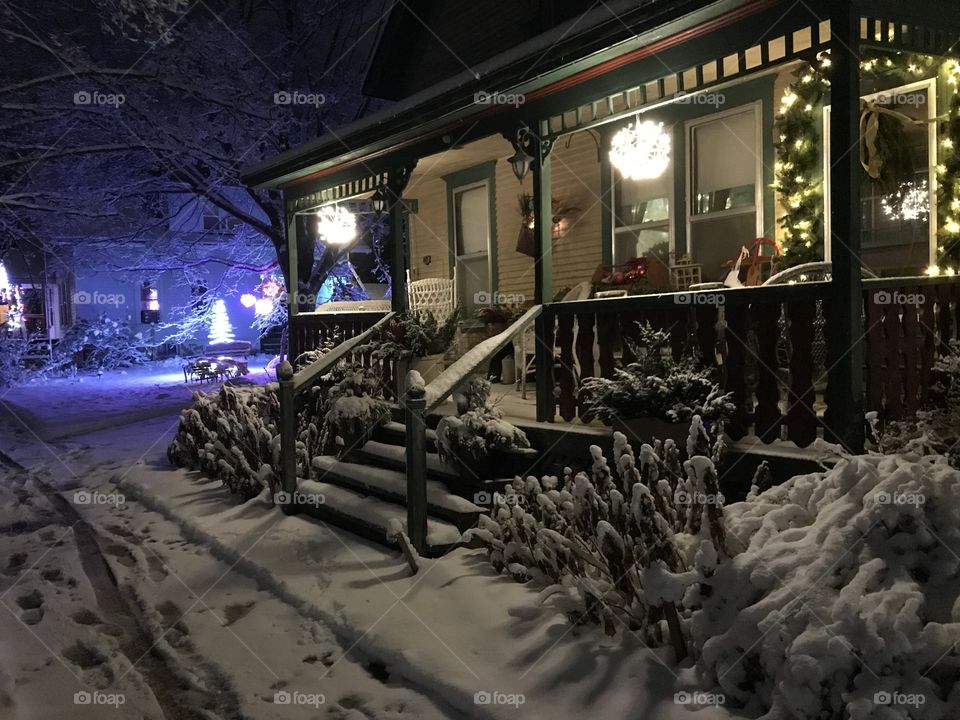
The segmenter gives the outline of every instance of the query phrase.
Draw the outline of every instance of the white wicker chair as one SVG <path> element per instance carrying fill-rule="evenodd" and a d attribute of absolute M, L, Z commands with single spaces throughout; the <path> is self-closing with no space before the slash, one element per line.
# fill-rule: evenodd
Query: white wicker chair
<path fill-rule="evenodd" d="M 445 322 L 453 312 L 456 305 L 456 275 L 452 278 L 429 278 L 411 281 L 408 269 L 407 280 L 408 308 L 412 312 L 426 310 L 430 311 L 439 323 Z"/>

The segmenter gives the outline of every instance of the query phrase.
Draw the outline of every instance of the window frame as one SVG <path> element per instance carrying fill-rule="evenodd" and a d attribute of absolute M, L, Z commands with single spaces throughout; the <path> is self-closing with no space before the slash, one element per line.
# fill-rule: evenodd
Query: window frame
<path fill-rule="evenodd" d="M 450 185 L 448 191 L 450 207 L 451 248 L 450 248 L 452 260 L 451 273 L 457 279 L 456 286 L 457 302 L 462 302 L 461 292 L 464 285 L 461 276 L 461 260 L 477 259 L 482 256 L 486 256 L 487 277 L 486 284 L 491 294 L 496 292 L 494 267 L 494 228 L 495 218 L 490 211 L 491 203 L 495 201 L 491 194 L 493 185 L 487 177 L 483 179 L 456 185 Z M 460 254 L 460 238 L 457 231 L 458 225 L 456 196 L 460 193 L 478 188 L 485 188 L 486 194 L 488 223 L 487 223 L 486 252 L 478 252 L 466 254 Z"/>
<path fill-rule="evenodd" d="M 618 176 L 618 170 L 609 162 L 610 193 L 609 198 L 609 214 L 611 225 L 610 247 L 612 260 L 617 257 L 617 242 L 618 234 L 625 233 L 631 233 L 635 235 L 644 230 L 659 230 L 666 229 L 668 236 L 668 252 L 671 256 L 675 254 L 676 230 L 676 178 L 675 174 L 676 158 L 675 153 L 671 151 L 670 162 L 665 174 L 669 174 L 667 185 L 668 217 L 663 220 L 645 222 L 635 225 L 618 225 L 617 208 L 617 182 L 634 182 Z M 670 130 L 671 142 L 673 138 L 673 126 Z M 639 247 L 635 247 L 635 256 Z"/>
<path fill-rule="evenodd" d="M 938 180 L 936 170 L 938 159 L 938 122 L 928 122 L 928 189 L 930 196 L 928 223 L 928 264 L 936 264 L 938 257 L 937 247 L 938 243 L 937 232 L 939 225 L 937 194 Z M 822 110 L 822 145 L 821 149 L 824 217 L 824 262 L 832 262 L 831 182 L 830 141 L 830 122 L 832 103 L 832 97 L 831 102 L 825 104 Z M 936 76 L 881 90 L 860 96 L 861 101 L 873 99 L 883 95 L 906 93 L 925 88 L 928 92 L 927 119 L 931 120 L 937 117 L 938 97 L 937 90 L 938 80 Z M 894 247 L 890 245 L 879 244 L 871 247 Z"/>
<path fill-rule="evenodd" d="M 692 246 L 693 228 L 695 224 L 720 218 L 755 213 L 755 238 L 763 235 L 764 221 L 763 152 L 764 148 L 763 125 L 763 101 L 758 99 L 729 109 L 706 115 L 686 121 L 684 129 L 685 145 L 685 188 L 687 197 L 685 202 L 687 252 L 692 257 L 695 250 Z M 695 138 L 695 131 L 697 127 L 713 122 L 721 121 L 726 117 L 747 113 L 752 112 L 754 116 L 756 135 L 754 151 L 754 205 L 713 212 L 695 213 L 695 191 L 696 185 L 694 175 L 696 171 Z"/>

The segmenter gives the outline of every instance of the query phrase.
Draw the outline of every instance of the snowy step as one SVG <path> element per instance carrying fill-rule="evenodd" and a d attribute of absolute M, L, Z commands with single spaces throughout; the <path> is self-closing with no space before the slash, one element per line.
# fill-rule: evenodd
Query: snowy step
<path fill-rule="evenodd" d="M 426 456 L 428 476 L 443 483 L 455 493 L 468 499 L 481 490 L 499 490 L 512 481 L 512 477 L 495 479 L 491 478 L 465 479 L 440 460 L 439 455 L 434 452 L 428 452 Z M 406 466 L 405 447 L 376 441 L 368 441 L 361 449 L 352 451 L 346 456 L 349 461 L 367 466 L 376 466 L 405 472 Z"/>
<path fill-rule="evenodd" d="M 405 505 L 406 501 L 407 481 L 404 473 L 397 470 L 341 461 L 332 456 L 318 456 L 313 459 L 312 466 L 321 472 L 321 480 L 390 502 Z M 478 515 L 485 510 L 466 499 L 451 493 L 442 482 L 428 479 L 426 483 L 428 511 L 429 515 L 452 523 L 462 531 L 475 525 Z"/>
<path fill-rule="evenodd" d="M 398 521 L 406 528 L 407 512 L 405 507 L 378 499 L 331 483 L 298 479 L 298 495 L 294 498 L 299 511 L 384 546 L 395 548 L 387 539 L 387 530 L 392 520 Z M 427 549 L 424 555 L 430 557 L 439 557 L 454 548 L 460 542 L 461 532 L 454 526 L 441 520 L 428 518 L 427 535 Z"/>
<path fill-rule="evenodd" d="M 405 446 L 406 441 L 406 428 L 403 423 L 391 421 L 386 423 L 378 428 L 373 435 L 375 439 L 385 444 Z M 436 430 L 427 427 L 426 434 L 426 446 L 429 451 L 436 451 Z"/>

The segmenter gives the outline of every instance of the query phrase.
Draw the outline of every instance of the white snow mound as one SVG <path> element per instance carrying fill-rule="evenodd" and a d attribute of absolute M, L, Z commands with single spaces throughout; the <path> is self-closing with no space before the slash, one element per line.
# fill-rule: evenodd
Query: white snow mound
<path fill-rule="evenodd" d="M 849 718 L 853 720 L 943 720 L 960 718 L 960 475 L 941 458 L 910 459 L 904 456 L 862 456 L 843 461 L 830 471 L 796 477 L 750 500 L 725 507 L 731 560 L 720 564 L 715 575 L 705 582 L 713 587 L 692 619 L 693 640 L 703 651 L 697 667 L 704 680 L 719 685 L 727 698 L 766 712 L 765 719 Z"/>

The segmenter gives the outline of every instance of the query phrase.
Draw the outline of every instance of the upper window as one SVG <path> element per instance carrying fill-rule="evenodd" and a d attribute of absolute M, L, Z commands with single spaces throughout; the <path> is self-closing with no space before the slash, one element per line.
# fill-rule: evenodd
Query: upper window
<path fill-rule="evenodd" d="M 647 257 L 649 282 L 656 284 L 667 284 L 669 276 L 668 271 L 671 234 L 673 169 L 672 165 L 658 178 L 646 180 L 631 180 L 623 178 L 615 169 L 611 169 L 614 206 L 613 211 L 613 262 L 621 266 L 631 257 Z"/>
<path fill-rule="evenodd" d="M 690 187 L 689 248 L 694 261 L 701 264 L 705 281 L 722 280 L 734 262 L 741 247 L 757 237 L 762 226 L 757 198 L 762 169 L 759 124 L 759 103 L 689 124 L 688 143 L 691 168 Z"/>

